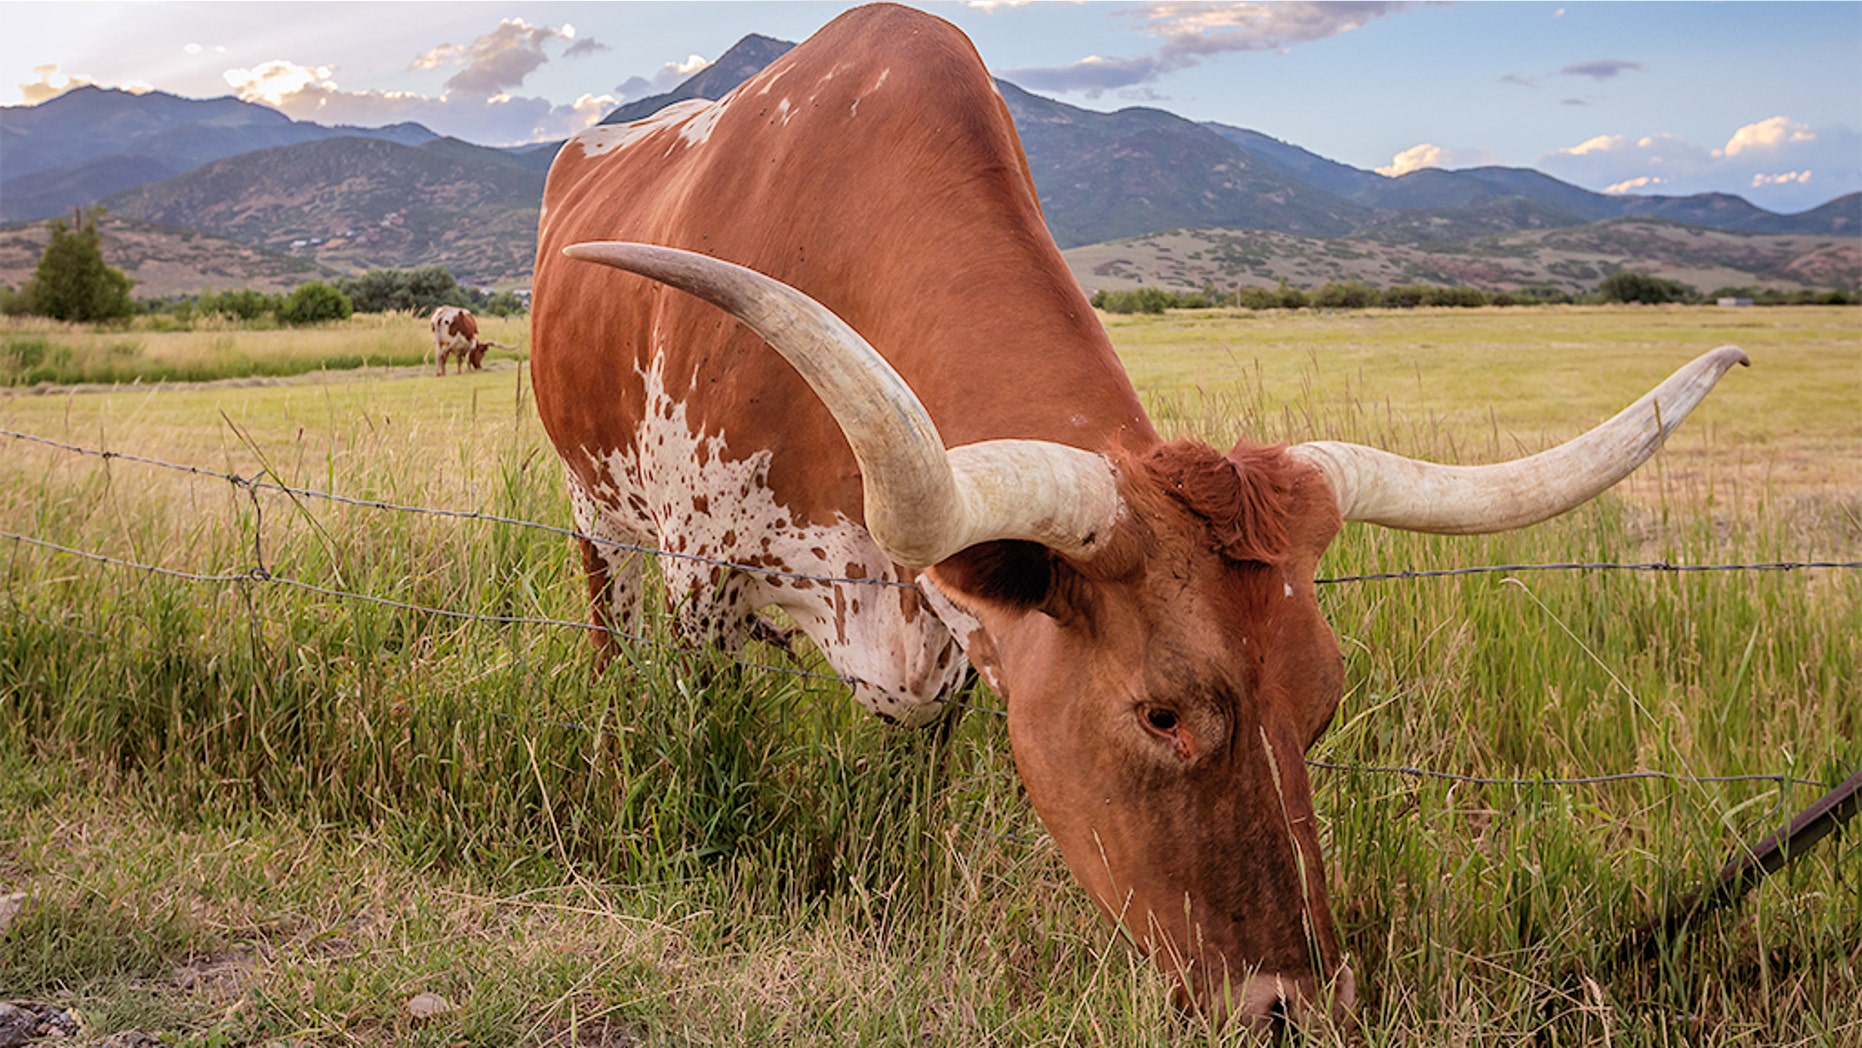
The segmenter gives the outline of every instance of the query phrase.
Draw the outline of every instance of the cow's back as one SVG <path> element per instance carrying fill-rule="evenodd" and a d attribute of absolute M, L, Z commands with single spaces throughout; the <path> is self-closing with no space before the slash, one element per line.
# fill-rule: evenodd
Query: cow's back
<path fill-rule="evenodd" d="M 879 4 L 845 14 L 718 103 L 687 102 L 637 124 L 594 128 L 567 143 L 552 167 L 545 195 L 533 306 L 533 370 L 542 419 L 558 447 L 596 450 L 640 429 L 652 381 L 686 408 L 685 422 L 701 433 L 722 435 L 732 456 L 770 451 L 768 482 L 781 501 L 808 519 L 860 518 L 859 476 L 843 436 L 801 379 L 755 336 L 713 308 L 647 281 L 561 258 L 562 247 L 592 240 L 633 240 L 697 250 L 754 268 L 811 294 L 860 331 L 912 385 L 952 446 L 995 437 L 1043 437 L 1094 449 L 1156 440 L 1101 329 L 1049 237 L 1005 106 L 970 43 L 952 25 L 907 8 Z"/>

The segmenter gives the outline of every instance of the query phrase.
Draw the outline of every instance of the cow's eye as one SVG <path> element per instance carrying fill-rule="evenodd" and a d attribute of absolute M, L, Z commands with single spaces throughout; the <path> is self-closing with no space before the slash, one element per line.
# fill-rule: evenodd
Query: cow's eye
<path fill-rule="evenodd" d="M 1175 711 L 1162 707 L 1151 707 L 1146 711 L 1145 716 L 1148 724 L 1154 729 L 1161 732 L 1172 732 L 1177 728 L 1179 719 Z"/>

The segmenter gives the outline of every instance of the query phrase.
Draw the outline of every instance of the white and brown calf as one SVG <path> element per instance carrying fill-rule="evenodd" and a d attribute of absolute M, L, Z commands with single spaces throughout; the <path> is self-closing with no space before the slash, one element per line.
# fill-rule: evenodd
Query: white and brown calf
<path fill-rule="evenodd" d="M 445 375 L 447 359 L 452 356 L 458 360 L 457 369 L 461 374 L 468 362 L 474 370 L 482 369 L 482 361 L 487 349 L 494 347 L 507 349 L 514 348 L 496 342 L 480 340 L 477 320 L 467 309 L 451 306 L 442 306 L 435 309 L 430 318 L 430 324 L 434 334 L 437 375 Z"/>

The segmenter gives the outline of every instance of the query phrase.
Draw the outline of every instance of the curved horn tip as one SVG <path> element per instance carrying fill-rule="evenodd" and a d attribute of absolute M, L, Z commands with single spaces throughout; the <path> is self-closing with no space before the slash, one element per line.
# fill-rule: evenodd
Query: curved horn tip
<path fill-rule="evenodd" d="M 1739 346 L 1728 344 L 1710 351 L 1702 356 L 1712 359 L 1726 367 L 1730 367 L 1736 364 L 1740 366 L 1751 366 L 1751 360 L 1745 351 Z"/>

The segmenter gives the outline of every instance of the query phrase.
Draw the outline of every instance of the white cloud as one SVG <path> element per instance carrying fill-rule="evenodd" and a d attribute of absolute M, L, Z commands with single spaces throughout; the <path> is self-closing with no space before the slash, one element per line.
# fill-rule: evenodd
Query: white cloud
<path fill-rule="evenodd" d="M 1079 91 L 1093 97 L 1103 92 L 1150 82 L 1167 73 L 1199 64 L 1211 56 L 1232 52 L 1285 51 L 1298 44 L 1314 42 L 1357 29 L 1375 19 L 1413 5 L 1405 2 L 1389 2 L 1292 0 L 1282 3 L 1235 2 L 1209 3 L 1169 0 L 1134 8 L 1130 13 L 1145 20 L 1145 31 L 1163 41 L 1154 53 L 1128 58 L 1088 57 L 1064 66 L 1009 70 L 1002 75 L 1018 84 L 1040 90 Z"/>
<path fill-rule="evenodd" d="M 607 48 L 566 25 L 560 29 L 530 25 L 520 19 L 506 19 L 494 30 L 465 45 L 444 44 L 420 54 L 412 63 L 413 69 L 457 68 L 437 96 L 401 91 L 345 91 L 337 82 L 334 67 L 307 66 L 279 58 L 248 69 L 228 69 L 223 76 L 239 98 L 275 108 L 293 117 L 328 124 L 375 126 L 406 121 L 419 122 L 435 132 L 489 145 L 511 145 L 563 137 L 592 125 L 619 103 L 609 94 L 584 94 L 569 104 L 554 104 L 545 98 L 521 96 L 513 91 L 550 58 L 544 47 L 552 42 L 567 43 L 561 57 L 575 57 Z"/>
<path fill-rule="evenodd" d="M 1775 117 L 1739 128 L 1716 155 L 1731 157 L 1750 151 L 1772 151 L 1786 145 L 1816 141 L 1816 136 L 1806 125 L 1783 116 Z"/>
<path fill-rule="evenodd" d="M 1665 180 L 1658 176 L 1639 176 L 1605 187 L 1603 193 L 1617 195 L 1627 194 L 1637 189 L 1641 189 L 1663 184 Z"/>
<path fill-rule="evenodd" d="M 1605 134 L 1542 155 L 1537 166 L 1551 175 L 1597 191 L 1619 193 L 1656 191 L 1679 196 L 1741 187 L 1755 205 L 1786 212 L 1817 206 L 1847 187 L 1862 183 L 1862 135 L 1841 124 L 1814 128 L 1782 116 L 1735 128 L 1722 148 L 1704 147 L 1668 133 L 1639 135 Z"/>
<path fill-rule="evenodd" d="M 223 74 L 224 79 L 241 100 L 283 109 L 293 97 L 307 93 L 335 92 L 339 87 L 330 79 L 334 71 L 330 66 L 306 67 L 284 60 L 271 60 L 252 69 L 228 69 Z"/>
<path fill-rule="evenodd" d="M 692 75 L 710 65 L 711 61 L 695 53 L 682 61 L 667 61 L 649 78 L 635 75 L 613 89 L 623 101 L 631 101 L 668 91 Z"/>
<path fill-rule="evenodd" d="M 1625 136 L 1599 135 L 1573 146 L 1555 151 L 1553 155 L 1582 156 L 1597 153 L 1613 152 L 1622 149 L 1629 141 Z"/>
<path fill-rule="evenodd" d="M 1462 168 L 1494 163 L 1496 158 L 1486 151 L 1449 149 L 1426 142 L 1409 148 L 1395 155 L 1390 164 L 1375 169 L 1377 173 L 1393 178 L 1427 168 Z"/>
<path fill-rule="evenodd" d="M 1752 188 L 1760 188 L 1765 186 L 1784 185 L 1792 183 L 1805 184 L 1810 182 L 1812 175 L 1810 170 L 1787 172 L 1776 174 L 1766 174 L 1762 173 L 1754 175 L 1751 184 Z"/>
<path fill-rule="evenodd" d="M 95 79 L 83 74 L 64 74 L 56 63 L 32 67 L 36 80 L 17 84 L 26 105 L 36 105 L 78 87 L 85 86 L 101 86 Z"/>
<path fill-rule="evenodd" d="M 496 30 L 481 36 L 466 45 L 445 44 L 417 57 L 412 64 L 413 69 L 429 69 L 447 65 L 461 66 L 461 70 L 446 81 L 448 92 L 456 90 L 483 97 L 493 96 L 518 86 L 534 71 L 549 60 L 543 46 L 553 40 L 574 40 L 574 31 L 531 25 L 520 18 L 503 19 Z"/>

